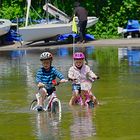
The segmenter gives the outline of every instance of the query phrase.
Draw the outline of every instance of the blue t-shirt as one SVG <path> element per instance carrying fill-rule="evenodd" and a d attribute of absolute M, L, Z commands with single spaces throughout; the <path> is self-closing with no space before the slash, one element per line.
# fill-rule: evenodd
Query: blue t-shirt
<path fill-rule="evenodd" d="M 64 79 L 64 77 L 62 73 L 55 68 L 56 67 L 51 66 L 50 70 L 48 71 L 44 70 L 46 69 L 44 68 L 43 67 L 38 70 L 36 74 L 36 82 L 39 83 L 40 82 L 46 85 L 46 89 L 48 89 L 52 88 L 52 80 L 53 80 L 57 78 L 61 79 L 59 80 Z"/>

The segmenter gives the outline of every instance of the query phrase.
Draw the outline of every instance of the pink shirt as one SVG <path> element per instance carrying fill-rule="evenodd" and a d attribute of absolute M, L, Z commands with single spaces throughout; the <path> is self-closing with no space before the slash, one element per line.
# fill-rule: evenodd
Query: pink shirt
<path fill-rule="evenodd" d="M 90 68 L 89 66 L 84 64 L 81 69 L 79 69 L 74 66 L 70 67 L 70 68 L 68 72 L 68 77 L 72 79 L 78 79 L 76 80 L 78 81 L 73 83 L 77 83 L 77 84 L 82 82 L 86 80 L 87 80 L 87 78 L 88 76 L 92 78 L 96 78 L 97 77 Z"/>

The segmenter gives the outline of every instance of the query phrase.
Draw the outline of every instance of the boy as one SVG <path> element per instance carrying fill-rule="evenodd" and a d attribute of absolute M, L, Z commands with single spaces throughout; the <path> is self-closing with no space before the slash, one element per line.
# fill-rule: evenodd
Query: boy
<path fill-rule="evenodd" d="M 38 102 L 38 106 L 37 109 L 38 111 L 42 111 L 43 110 L 43 106 L 44 100 L 46 96 L 50 96 L 53 92 L 53 91 L 57 91 L 56 90 L 52 82 L 52 81 L 56 79 L 56 77 L 60 79 L 59 83 L 67 82 L 67 80 L 65 80 L 63 74 L 59 71 L 53 66 L 52 65 L 53 55 L 49 52 L 43 52 L 40 56 L 40 60 L 42 63 L 43 68 L 42 66 L 37 72 L 36 75 L 36 82 L 39 89 L 39 95 L 38 93 L 36 94 Z"/>

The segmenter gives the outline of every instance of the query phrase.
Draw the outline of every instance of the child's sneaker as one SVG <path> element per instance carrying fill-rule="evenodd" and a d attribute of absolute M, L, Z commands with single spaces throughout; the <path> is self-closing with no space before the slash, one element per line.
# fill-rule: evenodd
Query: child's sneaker
<path fill-rule="evenodd" d="M 38 106 L 37 109 L 37 111 L 43 111 L 43 107 L 42 106 Z"/>

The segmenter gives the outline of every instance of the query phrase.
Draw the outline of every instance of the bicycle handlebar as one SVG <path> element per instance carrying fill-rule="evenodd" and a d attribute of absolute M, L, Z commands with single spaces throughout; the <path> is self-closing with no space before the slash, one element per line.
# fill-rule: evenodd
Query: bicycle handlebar
<path fill-rule="evenodd" d="M 89 78 L 89 81 L 90 79 L 93 83 L 95 79 L 96 80 L 100 79 L 100 77 L 98 76 L 96 77 L 98 78 Z M 75 81 L 79 79 L 74 79 L 68 78 L 68 81 Z"/>
<path fill-rule="evenodd" d="M 62 80 L 59 81 L 56 81 L 56 79 L 52 80 L 52 86 L 58 86 L 60 83 L 64 83 L 60 81 Z M 46 85 L 42 83 L 39 85 L 38 84 L 39 89 L 44 87 L 48 85 Z M 67 82 L 69 80 L 64 81 Z"/>

